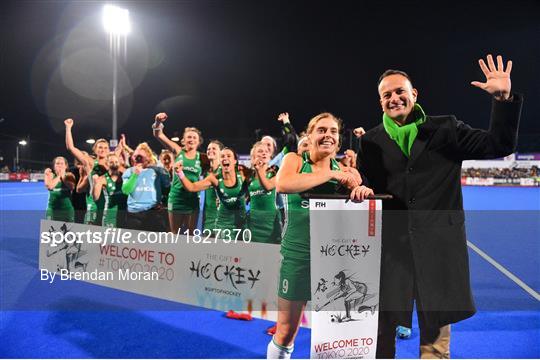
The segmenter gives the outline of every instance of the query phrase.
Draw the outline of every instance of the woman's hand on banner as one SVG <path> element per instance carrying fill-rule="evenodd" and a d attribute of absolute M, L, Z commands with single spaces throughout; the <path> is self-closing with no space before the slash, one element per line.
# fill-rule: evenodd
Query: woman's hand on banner
<path fill-rule="evenodd" d="M 350 196 L 351 200 L 356 201 L 362 202 L 363 201 L 369 196 L 373 196 L 374 194 L 373 190 L 363 185 L 360 185 L 352 189 Z"/>
<path fill-rule="evenodd" d="M 337 171 L 333 170 L 332 173 L 332 178 L 336 180 L 341 184 L 349 189 L 353 189 L 361 184 L 361 177 L 359 182 L 358 178 L 351 172 L 349 171 Z"/>

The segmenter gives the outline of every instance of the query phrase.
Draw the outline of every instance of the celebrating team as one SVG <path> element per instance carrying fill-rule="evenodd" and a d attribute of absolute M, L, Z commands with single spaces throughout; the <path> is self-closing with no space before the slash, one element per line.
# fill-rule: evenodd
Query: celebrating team
<path fill-rule="evenodd" d="M 47 216 L 71 222 L 73 210 L 67 200 L 70 190 L 88 188 L 86 223 L 117 224 L 122 194 L 127 195 L 127 227 L 154 230 L 165 229 L 165 217 L 161 215 L 163 197 L 167 196 L 172 174 L 172 185 L 168 201 L 170 231 L 183 227 L 193 231 L 199 210 L 197 191 L 209 192 L 204 207 L 205 228 L 231 230 L 248 225 L 254 235 L 253 241 L 281 243 L 282 262 L 280 269 L 277 330 L 267 349 L 267 358 L 290 358 L 303 309 L 310 296 L 309 212 L 299 195 L 306 191 L 329 194 L 346 193 L 355 200 L 362 200 L 373 194 L 373 190 L 362 184 L 365 178 L 377 192 L 391 194 L 394 198 L 385 204 L 382 244 L 377 357 L 390 358 L 395 356 L 396 325 L 411 327 L 413 303 L 416 303 L 420 330 L 420 357 L 425 358 L 448 358 L 450 354 L 450 325 L 474 315 L 475 311 L 470 285 L 460 178 L 461 162 L 468 159 L 488 159 L 506 156 L 515 151 L 523 97 L 511 92 L 511 60 L 505 67 L 501 55 L 495 60 L 489 55 L 478 62 L 487 81 L 470 83 L 493 96 L 490 126 L 488 130 L 474 129 L 452 116 L 428 116 L 417 102 L 418 94 L 408 74 L 398 70 L 387 70 L 379 78 L 378 89 L 383 115 L 381 124 L 364 134 L 363 129 L 356 129 L 360 137 L 358 164 L 354 153 L 348 152 L 341 163 L 336 160 L 340 142 L 341 121 L 329 113 L 322 113 L 311 119 L 304 135 L 297 142 L 286 113 L 280 115 L 286 138 L 294 137 L 295 141 L 270 160 L 276 149 L 275 141 L 267 136 L 252 146 L 250 169 L 240 166 L 235 152 L 216 141 L 210 142 L 206 155 L 196 151 L 203 139 L 197 128 L 185 128 L 181 146 L 168 139 L 163 132 L 166 114 L 158 114 L 153 125 L 154 135 L 170 150 L 167 168 L 157 167 L 151 151 L 146 143 L 139 144 L 132 154 L 123 137 L 114 154 L 110 153 L 105 140 L 98 140 L 94 146 L 95 159 L 74 147 L 71 133 L 72 119 L 66 120 L 66 145 L 81 165 L 78 182 L 67 170 L 67 159 L 58 156 L 54 161 L 54 170 L 46 169 L 45 183 L 51 194 Z M 245 200 L 250 199 L 250 212 L 246 214 Z"/>
<path fill-rule="evenodd" d="M 147 143 L 141 143 L 131 150 L 123 134 L 113 153 L 105 139 L 98 139 L 93 146 L 93 156 L 80 150 L 74 144 L 72 130 L 74 123 L 73 119 L 65 119 L 65 130 L 66 146 L 80 166 L 77 174 L 69 173 L 67 160 L 62 157 L 55 158 L 53 169 L 46 169 L 46 187 L 51 192 L 46 217 L 53 220 L 74 221 L 74 208 L 70 200 L 71 192 L 86 193 L 86 204 L 84 223 L 89 224 L 153 231 L 192 232 L 197 228 L 197 221 L 202 210 L 202 229 L 211 233 L 230 233 L 237 229 L 249 229 L 251 241 L 280 244 L 285 217 L 283 197 L 276 188 L 276 179 L 282 164 L 287 157 L 307 158 L 313 143 L 312 152 L 318 150 L 318 143 L 310 139 L 314 135 L 309 132 L 298 139 L 286 112 L 277 116 L 283 127 L 283 148 L 278 152 L 276 139 L 266 135 L 253 145 L 250 154 L 250 167 L 239 164 L 237 154 L 233 149 L 225 147 L 219 140 L 210 140 L 206 153 L 198 151 L 203 141 L 201 131 L 194 127 L 185 127 L 180 145 L 168 138 L 164 131 L 167 114 L 158 113 L 152 126 L 153 135 L 165 148 L 157 158 Z M 348 177 L 348 183 L 343 179 L 344 189 L 353 190 L 352 195 L 359 198 L 368 194 L 355 189 L 361 185 L 361 178 L 354 168 L 354 152 L 348 149 L 340 167 Z M 336 165 L 339 141 L 332 141 L 332 152 L 330 156 Z M 336 119 L 332 114 L 323 113 L 313 119 Z M 204 203 L 200 210 L 200 195 L 204 191 Z M 355 183 L 350 179 L 355 175 Z"/>

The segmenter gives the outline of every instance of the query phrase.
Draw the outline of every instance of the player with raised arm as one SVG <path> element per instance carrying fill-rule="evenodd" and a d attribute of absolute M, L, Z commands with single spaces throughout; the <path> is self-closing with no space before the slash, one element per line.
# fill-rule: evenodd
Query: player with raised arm
<path fill-rule="evenodd" d="M 74 120 L 69 118 L 64 121 L 65 127 L 65 139 L 67 149 L 72 153 L 74 157 L 84 165 L 84 171 L 87 177 L 82 177 L 77 186 L 77 192 L 87 191 L 87 195 L 86 200 L 87 208 L 84 220 L 85 224 L 91 224 L 100 225 L 102 212 L 104 207 L 104 198 L 102 197 L 95 201 L 92 196 L 92 179 L 95 174 L 102 176 L 106 171 L 107 167 L 107 162 L 106 158 L 110 151 L 108 142 L 104 139 L 97 139 L 92 148 L 96 158 L 92 157 L 75 146 L 72 133 L 72 128 L 74 124 Z M 115 152 L 120 153 L 122 150 L 122 146 L 118 146 Z"/>
<path fill-rule="evenodd" d="M 196 127 L 185 127 L 182 139 L 182 146 L 169 139 L 164 132 L 164 123 L 168 117 L 166 113 L 158 113 L 155 117 L 155 121 L 152 127 L 154 136 L 174 154 L 174 163 L 182 162 L 185 175 L 193 182 L 198 181 L 203 171 L 203 164 L 207 166 L 207 160 L 206 155 L 200 153 L 197 149 L 203 142 L 202 134 Z M 196 228 L 199 211 L 199 194 L 187 191 L 180 180 L 173 172 L 173 176 L 171 188 L 168 201 L 168 212 L 170 228 L 171 232 L 176 233 L 179 229 L 183 230 L 187 230 L 191 233 Z"/>

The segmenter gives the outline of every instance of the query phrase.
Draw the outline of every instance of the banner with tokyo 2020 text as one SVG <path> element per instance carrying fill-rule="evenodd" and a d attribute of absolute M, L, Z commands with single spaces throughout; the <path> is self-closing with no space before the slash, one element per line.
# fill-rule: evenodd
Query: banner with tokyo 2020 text
<path fill-rule="evenodd" d="M 157 233 L 46 220 L 41 220 L 39 265 L 41 279 L 51 284 L 61 280 L 79 280 L 103 286 L 181 303 L 217 310 L 246 312 L 256 317 L 275 320 L 277 313 L 277 285 L 280 256 L 278 245 L 236 241 L 217 241 L 211 237 L 166 233 Z M 156 237 L 169 234 L 158 242 Z"/>
<path fill-rule="evenodd" d="M 381 200 L 369 200 L 359 203 L 335 199 L 310 199 L 311 269 L 311 358 L 375 358 L 377 334 L 381 248 L 382 212 Z"/>

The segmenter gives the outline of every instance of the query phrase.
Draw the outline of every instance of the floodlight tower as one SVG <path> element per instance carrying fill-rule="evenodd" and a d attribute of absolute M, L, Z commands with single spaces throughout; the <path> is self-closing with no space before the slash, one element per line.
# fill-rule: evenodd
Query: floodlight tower
<path fill-rule="evenodd" d="M 21 146 L 25 146 L 28 144 L 26 140 L 25 141 L 24 139 L 19 141 L 17 146 L 16 147 L 16 154 L 14 167 L 14 171 L 17 172 L 18 172 L 19 168 L 19 145 Z"/>
<path fill-rule="evenodd" d="M 122 39 L 124 42 L 124 52 L 125 54 L 126 38 L 131 29 L 131 26 L 129 18 L 129 11 L 113 5 L 105 5 L 103 11 L 103 24 L 105 29 L 109 35 L 109 42 L 113 63 L 113 84 L 112 107 L 112 135 L 111 146 L 115 147 L 117 144 L 117 110 L 118 66 L 118 61 Z"/>

